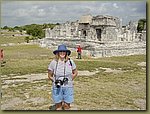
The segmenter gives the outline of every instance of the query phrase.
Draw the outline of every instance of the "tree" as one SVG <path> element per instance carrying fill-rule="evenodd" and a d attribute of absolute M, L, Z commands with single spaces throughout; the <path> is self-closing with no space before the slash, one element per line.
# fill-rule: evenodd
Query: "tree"
<path fill-rule="evenodd" d="M 44 29 L 48 27 L 48 24 L 44 23 L 42 28 Z"/>
<path fill-rule="evenodd" d="M 8 26 L 4 26 L 3 29 L 9 29 L 9 27 Z"/>
<path fill-rule="evenodd" d="M 16 26 L 14 28 L 15 30 L 19 30 L 20 27 Z"/>
<path fill-rule="evenodd" d="M 144 29 L 144 26 L 146 22 L 146 19 L 140 19 L 138 22 L 137 31 L 140 32 Z"/>
<path fill-rule="evenodd" d="M 8 29 L 9 31 L 13 31 L 14 33 L 14 29 L 10 27 Z"/>
<path fill-rule="evenodd" d="M 30 39 L 29 37 L 30 36 L 26 36 L 25 39 L 25 40 L 28 44 Z"/>
<path fill-rule="evenodd" d="M 60 23 L 56 23 L 56 25 L 60 25 Z"/>
<path fill-rule="evenodd" d="M 35 40 L 36 38 L 32 36 L 27 36 L 26 35 L 25 40 L 28 44 L 30 40 Z"/>
<path fill-rule="evenodd" d="M 40 38 L 44 37 L 44 33 L 43 26 L 41 25 L 31 24 L 33 25 L 29 26 L 26 28 L 27 34 L 32 35 L 34 37 Z"/>

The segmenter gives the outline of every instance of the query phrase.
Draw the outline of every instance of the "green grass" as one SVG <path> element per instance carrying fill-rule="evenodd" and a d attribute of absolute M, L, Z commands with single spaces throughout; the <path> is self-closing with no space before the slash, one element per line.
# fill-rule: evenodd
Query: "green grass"
<path fill-rule="evenodd" d="M 101 67 L 114 69 L 118 69 L 120 68 L 124 70 L 137 70 L 141 68 L 140 66 L 137 66 L 137 62 L 146 62 L 146 56 L 144 55 L 133 55 L 135 56 L 131 55 L 133 56 L 116 57 L 101 58 L 97 59 L 87 59 L 87 62 L 86 60 L 82 61 L 83 60 L 79 61 L 76 61 L 75 59 L 75 61 L 77 65 L 79 70 L 87 70 L 92 71 L 96 69 L 97 68 Z"/>
<path fill-rule="evenodd" d="M 83 110 L 81 109 L 102 110 L 107 110 L 124 109 L 128 109 L 137 110 L 138 108 L 140 109 L 141 107 L 137 104 L 134 102 L 138 99 L 145 99 L 146 93 L 146 87 L 145 89 L 146 81 L 146 72 L 141 70 L 142 71 L 137 71 L 136 73 L 133 71 L 129 71 L 125 73 L 121 74 L 105 73 L 99 73 L 95 75 L 92 77 L 79 77 L 76 79 L 75 86 L 75 102 L 77 105 L 79 107 L 77 108 Z"/>
<path fill-rule="evenodd" d="M 146 63 L 146 56 L 140 55 L 131 55 L 130 56 L 126 56 L 114 57 L 110 57 L 102 59 L 105 60 L 110 61 L 108 60 L 112 61 L 125 62 L 132 63 L 130 64 L 137 62 L 141 62 L 145 61 Z"/>
<path fill-rule="evenodd" d="M 1 47 L 4 49 L 5 59 L 9 59 L 7 60 L 12 59 L 43 59 L 48 58 L 52 56 L 53 56 L 50 50 L 49 49 L 41 48 L 37 45 L 15 45 L 17 46 Z"/>
<path fill-rule="evenodd" d="M 35 73 L 39 73 L 47 71 L 47 68 L 49 63 L 53 57 L 52 53 L 49 49 L 43 48 L 41 48 L 37 45 L 16 45 L 18 46 L 3 47 L 5 56 L 5 60 L 6 62 L 5 67 L 2 67 L 1 69 L 2 75 L 17 74 L 26 74 Z"/>
<path fill-rule="evenodd" d="M 8 36 L 2 36 L 1 34 L 0 43 L 1 44 L 14 43 L 21 43 L 25 42 L 24 38 L 25 40 L 25 36 L 16 36 L 14 37 L 10 35 Z"/>

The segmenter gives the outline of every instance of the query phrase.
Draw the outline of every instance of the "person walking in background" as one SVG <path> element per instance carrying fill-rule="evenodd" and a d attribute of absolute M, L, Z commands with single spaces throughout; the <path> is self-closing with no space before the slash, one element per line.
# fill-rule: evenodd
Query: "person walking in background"
<path fill-rule="evenodd" d="M 71 53 L 71 51 L 67 49 L 65 45 L 59 45 L 57 50 L 54 51 L 55 58 L 51 61 L 48 67 L 48 77 L 52 82 L 52 97 L 55 104 L 56 110 L 60 110 L 65 109 L 63 110 L 68 110 L 70 109 L 70 105 L 74 100 L 73 94 L 74 96 L 73 87 L 73 81 L 77 75 L 77 69 L 75 64 L 74 61 L 69 58 L 69 56 Z"/>
<path fill-rule="evenodd" d="M 82 47 L 81 49 L 80 44 L 77 48 L 78 58 L 76 59 L 81 59 Z"/>
<path fill-rule="evenodd" d="M 5 60 L 4 62 L 4 56 L 3 49 L 0 49 L 0 59 L 1 67 L 3 67 L 6 62 Z"/>
<path fill-rule="evenodd" d="M 3 61 L 3 57 L 4 57 L 3 53 L 3 49 L 0 49 L 0 60 Z"/>

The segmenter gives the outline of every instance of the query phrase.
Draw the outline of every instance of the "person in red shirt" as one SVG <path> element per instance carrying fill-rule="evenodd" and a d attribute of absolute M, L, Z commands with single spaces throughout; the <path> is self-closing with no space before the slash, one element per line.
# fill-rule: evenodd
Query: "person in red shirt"
<path fill-rule="evenodd" d="M 82 47 L 81 49 L 80 44 L 77 48 L 78 58 L 76 59 L 81 59 Z"/>
<path fill-rule="evenodd" d="M 4 63 L 6 63 L 4 60 L 4 58 L 3 49 L 0 49 L 0 63 L 2 68 L 4 65 Z"/>
<path fill-rule="evenodd" d="M 3 53 L 3 49 L 1 49 L 0 52 L 0 60 L 3 61 L 3 57 L 4 57 Z"/>

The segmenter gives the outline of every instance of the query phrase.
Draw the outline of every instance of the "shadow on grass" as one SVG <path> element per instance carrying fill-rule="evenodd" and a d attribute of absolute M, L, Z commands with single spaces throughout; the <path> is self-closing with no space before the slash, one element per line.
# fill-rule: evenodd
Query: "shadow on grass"
<path fill-rule="evenodd" d="M 51 105 L 49 108 L 49 110 L 56 110 L 56 105 Z"/>

